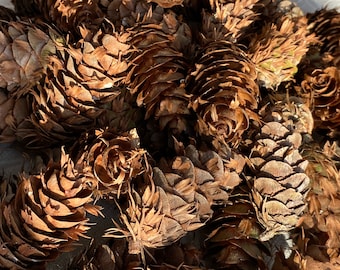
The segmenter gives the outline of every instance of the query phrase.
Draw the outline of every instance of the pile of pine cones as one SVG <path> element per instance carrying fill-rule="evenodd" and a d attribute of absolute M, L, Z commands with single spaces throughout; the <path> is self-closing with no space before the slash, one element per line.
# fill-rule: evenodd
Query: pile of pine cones
<path fill-rule="evenodd" d="M 70 252 L 90 228 L 99 226 L 89 222 L 91 216 L 112 221 L 112 225 L 103 235 L 105 244 L 96 239 L 68 264 L 70 269 L 106 270 L 131 269 L 243 269 L 340 269 L 340 151 L 338 145 L 340 130 L 340 14 L 335 10 L 322 10 L 306 15 L 289 0 L 13 0 L 16 12 L 2 7 L 0 13 L 0 141 L 21 149 L 30 158 L 31 169 L 1 179 L 0 244 L 0 269 L 44 269 L 63 252 Z M 116 210 L 104 217 L 98 201 L 112 201 Z"/>

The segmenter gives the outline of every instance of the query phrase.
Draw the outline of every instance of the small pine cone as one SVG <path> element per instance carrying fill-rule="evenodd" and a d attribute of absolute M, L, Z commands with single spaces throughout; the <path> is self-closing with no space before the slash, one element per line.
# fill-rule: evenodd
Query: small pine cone
<path fill-rule="evenodd" d="M 97 197 L 109 196 L 120 197 L 121 194 L 126 194 L 129 190 L 130 186 L 130 182 L 145 171 L 148 164 L 147 151 L 139 147 L 139 138 L 135 128 L 127 132 L 118 134 L 111 130 L 100 131 L 96 130 L 96 138 L 92 141 L 85 143 L 84 149 L 81 149 L 76 164 L 77 169 L 87 175 L 88 179 L 92 179 L 92 184 L 94 191 L 94 195 Z"/>
<path fill-rule="evenodd" d="M 254 64 L 248 59 L 244 52 L 233 44 L 227 41 L 221 40 L 209 42 L 206 39 L 206 43 L 198 55 L 195 62 L 195 68 L 188 77 L 188 92 L 193 95 L 189 104 L 198 117 L 196 128 L 197 132 L 202 136 L 207 136 L 210 141 L 215 145 L 216 151 L 222 144 L 229 143 L 234 146 L 238 145 L 244 132 L 249 126 L 250 120 L 260 121 L 255 111 L 257 109 L 259 96 L 259 88 L 255 81 L 257 76 Z"/>
<path fill-rule="evenodd" d="M 242 184 L 232 192 L 230 196 L 230 202 L 226 205 L 220 208 L 216 209 L 212 218 L 206 226 L 207 230 L 210 232 L 206 241 L 207 247 L 207 251 L 204 259 L 211 264 L 214 268 L 223 269 L 266 269 L 264 259 L 265 255 L 269 253 L 268 249 L 268 245 L 263 243 L 258 239 L 263 230 L 257 219 L 255 210 L 250 200 L 248 187 Z"/>
<path fill-rule="evenodd" d="M 315 34 L 317 39 L 321 42 L 320 47 L 320 54 L 328 53 L 332 55 L 337 59 L 336 63 L 338 68 L 340 67 L 340 30 L 339 32 L 340 24 L 340 14 L 336 9 L 329 10 L 325 9 L 321 9 L 312 14 L 309 14 L 308 19 L 309 24 L 310 22 L 311 31 Z"/>
<path fill-rule="evenodd" d="M 330 132 L 336 134 L 339 132 L 340 124 L 340 115 L 339 111 L 340 97 L 340 70 L 335 66 L 329 66 L 323 69 L 315 69 L 309 73 L 307 69 L 301 82 L 298 91 L 301 96 L 308 100 L 311 108 L 312 108 L 315 121 L 315 126 L 322 129 L 326 129 L 332 131 Z"/>
<path fill-rule="evenodd" d="M 311 145 L 304 145 L 302 154 L 309 162 L 306 173 L 311 179 L 311 190 L 306 199 L 308 210 L 301 218 L 299 222 L 302 227 L 304 228 L 306 236 L 312 238 L 312 235 L 318 235 L 327 234 L 328 237 L 319 237 L 320 243 L 316 243 L 322 245 L 322 249 L 326 248 L 329 259 L 334 259 L 340 256 L 340 211 L 339 207 L 340 203 L 340 173 L 336 166 L 336 161 L 329 155 L 330 143 L 327 143 L 323 149 L 315 142 Z M 322 239 L 326 239 L 326 241 L 321 244 Z M 313 241 L 311 241 L 310 245 L 313 245 Z M 320 253 L 324 253 L 321 249 Z"/>
<path fill-rule="evenodd" d="M 315 41 L 314 35 L 309 33 L 307 26 L 308 26 L 306 17 L 300 17 L 297 21 L 286 16 L 280 19 L 277 23 L 266 23 L 259 32 L 257 35 L 252 36 L 247 52 L 250 59 L 255 63 L 258 74 L 258 83 L 266 88 L 275 90 L 282 82 L 291 81 L 298 69 L 297 67 L 301 60 L 305 55 L 308 50 L 309 45 Z"/>
<path fill-rule="evenodd" d="M 31 23 L 19 21 L 14 21 L 10 22 L 1 22 L 0 37 L 0 87 L 5 88 L 9 91 L 17 93 L 19 95 L 37 83 L 42 78 L 44 71 L 48 63 L 48 56 L 56 51 L 55 45 L 53 39 L 56 37 L 50 36 L 56 34 L 51 31 L 50 35 L 43 32 Z"/>
<path fill-rule="evenodd" d="M 46 261 L 55 259 L 58 254 L 64 250 L 67 251 L 72 244 L 72 241 L 77 240 L 89 229 L 88 220 L 86 216 L 86 212 L 97 215 L 100 212 L 98 208 L 90 204 L 92 200 L 92 191 L 88 188 L 88 184 L 86 178 L 73 169 L 73 164 L 68 155 L 61 151 L 61 162 L 50 162 L 47 167 L 45 172 L 38 175 L 23 176 L 15 195 L 9 196 L 1 202 L 0 227 L 1 244 L 3 248 L 0 255 L 0 260 L 3 267 L 14 269 L 44 269 Z"/>
<path fill-rule="evenodd" d="M 103 124 L 99 118 L 103 117 L 110 123 L 105 106 L 120 94 L 123 88 L 123 80 L 126 74 L 127 66 L 127 58 L 131 51 L 131 46 L 126 43 L 128 35 L 116 33 L 112 28 L 105 33 L 99 31 L 93 36 L 88 30 L 83 29 L 84 39 L 79 40 L 75 46 L 68 44 L 59 44 L 57 52 L 51 56 L 43 83 L 30 90 L 30 94 L 35 97 L 32 105 L 34 113 L 32 113 L 29 120 L 32 126 L 30 133 L 19 130 L 19 140 L 28 147 L 37 148 L 57 143 L 61 141 L 66 142 L 75 140 L 80 133 L 94 127 L 98 123 Z"/>
<path fill-rule="evenodd" d="M 301 156 L 298 150 L 302 142 L 302 138 L 301 134 L 294 130 L 294 126 L 290 125 L 291 121 L 285 122 L 284 117 L 279 117 L 278 110 L 268 117 L 274 119 L 265 122 L 258 134 L 254 139 L 254 144 L 251 150 L 251 154 L 249 158 L 249 164 L 252 170 L 252 175 L 250 183 L 252 187 L 252 198 L 257 214 L 259 220 L 266 230 L 259 238 L 263 240 L 268 240 L 277 234 L 291 230 L 295 227 L 306 206 L 305 199 L 308 193 L 310 181 L 305 172 L 309 162 Z"/>
<path fill-rule="evenodd" d="M 104 19 L 104 15 L 101 11 L 98 5 L 98 0 L 32 0 L 14 0 L 13 2 L 17 13 L 22 16 L 34 17 L 41 16 L 46 20 L 55 25 L 58 29 L 72 37 L 74 35 L 79 36 L 80 32 L 80 27 L 85 27 L 93 32 L 98 31 L 100 25 Z"/>
<path fill-rule="evenodd" d="M 153 118 L 157 119 L 161 130 L 167 127 L 178 132 L 185 130 L 187 125 L 186 118 L 190 113 L 188 107 L 189 96 L 186 93 L 184 82 L 187 70 L 187 65 L 188 61 L 186 51 L 191 43 L 191 31 L 187 24 L 181 22 L 171 10 L 162 13 L 161 20 L 157 23 L 150 23 L 147 16 L 143 22 L 138 24 L 130 30 L 132 36 L 130 43 L 138 50 L 131 55 L 130 69 L 126 81 L 132 94 L 136 96 L 137 105 L 146 108 L 145 119 Z"/>

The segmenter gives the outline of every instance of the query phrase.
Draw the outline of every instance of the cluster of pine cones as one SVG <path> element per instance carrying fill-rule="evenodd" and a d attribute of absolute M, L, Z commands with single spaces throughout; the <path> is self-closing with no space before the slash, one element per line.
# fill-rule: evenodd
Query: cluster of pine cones
<path fill-rule="evenodd" d="M 29 157 L 31 168 L 8 177 L 1 177 L 0 247 L 0 269 L 44 269 L 62 253 L 71 251 L 90 229 L 99 226 L 90 222 L 91 216 L 97 216 L 97 220 L 113 220 L 110 228 L 68 264 L 68 269 L 98 270 L 143 269 L 157 270 L 260 269 L 340 269 L 340 151 L 338 143 L 340 132 L 340 14 L 335 10 L 322 10 L 306 15 L 289 0 L 13 0 L 15 11 L 0 7 L 0 141 L 22 151 Z M 101 200 L 114 204 L 112 213 L 105 212 L 100 205 Z"/>

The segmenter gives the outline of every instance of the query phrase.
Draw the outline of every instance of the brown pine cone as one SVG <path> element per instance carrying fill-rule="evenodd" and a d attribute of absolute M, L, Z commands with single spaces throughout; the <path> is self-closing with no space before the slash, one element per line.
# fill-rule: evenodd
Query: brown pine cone
<path fill-rule="evenodd" d="M 213 40 L 220 39 L 227 39 L 231 40 L 236 43 L 240 40 L 243 36 L 248 34 L 248 30 L 253 23 L 259 19 L 260 15 L 258 9 L 263 5 L 263 1 L 257 0 L 247 0 L 225 1 L 220 1 L 210 1 L 211 11 L 204 11 L 203 16 L 202 31 L 205 37 L 205 38 Z"/>
<path fill-rule="evenodd" d="M 32 23 L 20 21 L 12 21 L 10 22 L 1 22 L 0 37 L 0 87 L 4 88 L 11 92 L 15 92 L 19 95 L 24 93 L 41 79 L 48 64 L 49 59 L 49 55 L 55 53 L 56 49 L 54 41 L 56 37 L 56 33 L 51 30 L 50 34 L 46 34 Z"/>
<path fill-rule="evenodd" d="M 256 212 L 249 197 L 249 189 L 246 185 L 242 184 L 238 187 L 230 194 L 229 203 L 215 210 L 212 220 L 207 224 L 206 229 L 209 233 L 206 241 L 207 249 L 205 259 L 211 267 L 222 269 L 266 269 L 265 259 L 265 255 L 269 255 L 269 247 L 268 243 L 263 243 L 257 238 L 263 233 L 263 229 L 256 216 Z"/>
<path fill-rule="evenodd" d="M 299 223 L 304 229 L 306 237 L 310 239 L 306 244 L 306 250 L 303 251 L 305 255 L 313 256 L 311 249 L 319 249 L 319 252 L 332 261 L 340 256 L 340 217 L 339 213 L 340 193 L 340 176 L 332 151 L 329 141 L 325 145 L 323 150 L 317 143 L 313 142 L 312 144 L 304 145 L 302 154 L 309 162 L 306 173 L 311 179 L 311 190 L 306 199 L 308 211 L 301 217 Z M 319 235 L 317 243 L 314 235 Z M 326 234 L 326 237 L 321 236 Z"/>
<path fill-rule="evenodd" d="M 269 22 L 263 25 L 262 29 L 253 36 L 248 46 L 247 53 L 250 59 L 255 63 L 258 74 L 257 78 L 260 85 L 270 89 L 276 90 L 279 85 L 283 82 L 292 81 L 298 69 L 298 65 L 307 52 L 310 45 L 311 44 L 315 43 L 315 37 L 309 31 L 306 17 L 300 17 L 297 19 L 293 19 L 288 16 L 282 16 L 278 22 Z"/>
<path fill-rule="evenodd" d="M 263 110 L 265 121 L 258 134 L 255 136 L 249 159 L 249 164 L 252 174 L 249 178 L 252 191 L 252 198 L 257 214 L 259 220 L 266 230 L 260 237 L 261 240 L 268 240 L 277 234 L 288 231 L 296 227 L 298 221 L 306 207 L 305 199 L 309 190 L 310 180 L 305 171 L 308 165 L 308 161 L 303 158 L 299 152 L 302 141 L 302 136 L 307 128 L 303 128 L 301 133 L 295 129 L 295 126 L 303 127 L 303 123 L 294 125 L 294 115 L 289 113 L 284 116 L 284 108 L 281 104 L 281 112 L 278 108 L 273 110 Z"/>
<path fill-rule="evenodd" d="M 104 19 L 104 15 L 101 11 L 98 5 L 98 0 L 22 0 L 12 0 L 16 11 L 20 16 L 33 17 L 41 16 L 46 20 L 55 25 L 58 29 L 74 38 L 80 36 L 80 27 L 85 27 L 93 32 L 98 31 L 100 25 Z"/>
<path fill-rule="evenodd" d="M 74 141 L 81 133 L 98 125 L 109 124 L 115 115 L 110 116 L 112 112 L 109 103 L 123 92 L 123 80 L 126 76 L 127 66 L 127 59 L 132 50 L 131 46 L 125 42 L 130 35 L 116 33 L 110 24 L 106 33 L 99 31 L 94 34 L 85 29 L 82 33 L 84 37 L 74 46 L 70 44 L 59 43 L 55 54 L 50 56 L 48 65 L 43 82 L 28 92 L 35 97 L 32 105 L 34 113 L 30 115 L 31 132 L 29 133 L 25 130 L 18 130 L 18 140 L 28 147 L 37 148 L 64 142 Z"/>
<path fill-rule="evenodd" d="M 308 20 L 312 32 L 316 34 L 316 38 L 320 41 L 320 53 L 322 54 L 327 53 L 333 56 L 335 60 L 336 65 L 339 69 L 340 65 L 340 34 L 339 30 L 340 26 L 340 14 L 337 10 L 333 9 L 330 10 L 326 9 L 322 9 L 308 15 Z"/>
<path fill-rule="evenodd" d="M 146 109 L 145 119 L 155 118 L 159 123 L 159 128 L 162 130 L 167 127 L 177 133 L 187 129 L 187 123 L 186 118 L 190 113 L 188 107 L 189 97 L 186 93 L 184 79 L 185 79 L 189 60 L 188 49 L 191 45 L 191 31 L 187 24 L 182 21 L 180 17 L 176 16 L 173 11 L 162 12 L 158 22 L 154 22 L 154 18 L 146 16 L 143 22 L 137 24 L 129 30 L 131 37 L 130 43 L 137 49 L 131 56 L 130 68 L 126 80 L 131 93 L 136 96 L 137 105 Z"/>
<path fill-rule="evenodd" d="M 96 131 L 96 138 L 93 140 L 88 140 L 81 148 L 77 158 L 76 167 L 77 169 L 87 175 L 88 179 L 92 179 L 92 184 L 94 191 L 95 197 L 112 196 L 118 199 L 121 195 L 129 192 L 131 183 L 136 177 L 144 172 L 148 166 L 148 156 L 146 150 L 139 147 L 139 137 L 135 128 L 127 132 L 119 134 L 112 130 Z"/>
<path fill-rule="evenodd" d="M 337 134 L 340 126 L 339 116 L 340 116 L 338 108 L 340 103 L 340 70 L 334 66 L 329 66 L 323 69 L 315 69 L 309 73 L 306 72 L 299 88 L 299 93 L 308 100 L 311 108 L 312 108 L 315 121 L 315 127 L 329 130 L 333 133 Z"/>
<path fill-rule="evenodd" d="M 254 64 L 249 60 L 243 51 L 230 42 L 224 40 L 212 41 L 206 40 L 206 43 L 198 55 L 195 62 L 195 67 L 188 78 L 188 92 L 192 95 L 190 106 L 197 115 L 196 132 L 202 136 L 206 136 L 214 145 L 217 150 L 227 143 L 235 146 L 239 144 L 242 135 L 248 128 L 251 120 L 259 121 L 259 118 L 255 111 L 257 109 L 259 97 L 259 88 L 255 81 L 257 75 Z"/>
<path fill-rule="evenodd" d="M 79 237 L 84 235 L 89 228 L 88 219 L 85 213 L 98 214 L 100 209 L 90 204 L 92 200 L 92 190 L 88 187 L 89 183 L 85 177 L 74 169 L 73 164 L 68 155 L 61 151 L 60 162 L 55 162 L 51 161 L 47 166 L 45 171 L 37 175 L 23 176 L 15 194 L 10 194 L 1 202 L 0 227 L 1 225 L 0 240 L 3 247 L 0 256 L 1 265 L 6 268 L 15 269 L 45 269 L 45 263 L 50 260 L 54 260 L 60 252 L 69 250 L 74 240 L 79 240 Z"/>

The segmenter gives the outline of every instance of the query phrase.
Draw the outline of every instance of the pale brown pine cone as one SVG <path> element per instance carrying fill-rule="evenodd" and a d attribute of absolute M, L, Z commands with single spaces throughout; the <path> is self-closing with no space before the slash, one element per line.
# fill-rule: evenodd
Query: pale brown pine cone
<path fill-rule="evenodd" d="M 299 152 L 302 142 L 302 137 L 308 130 L 309 122 L 306 129 L 303 123 L 299 123 L 300 119 L 293 114 L 294 110 L 286 110 L 283 102 L 282 104 L 274 105 L 269 104 L 269 109 L 262 110 L 264 122 L 254 140 L 249 159 L 249 165 L 251 169 L 251 175 L 249 175 L 249 179 L 252 191 L 252 200 L 254 204 L 258 219 L 265 229 L 265 231 L 260 237 L 261 240 L 269 240 L 277 234 L 283 233 L 291 230 L 296 227 L 299 219 L 306 207 L 306 199 L 310 186 L 310 180 L 306 172 L 308 161 L 303 158 Z M 295 109 L 300 108 L 295 103 Z M 299 126 L 301 130 L 295 128 Z"/>

